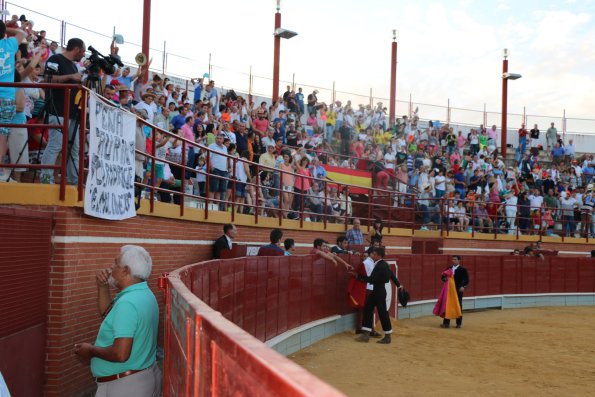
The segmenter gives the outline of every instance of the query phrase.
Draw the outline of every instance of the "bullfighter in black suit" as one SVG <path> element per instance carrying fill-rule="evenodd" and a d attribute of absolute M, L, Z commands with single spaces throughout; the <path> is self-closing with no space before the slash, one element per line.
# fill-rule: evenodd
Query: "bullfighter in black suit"
<path fill-rule="evenodd" d="M 461 265 L 460 266 L 461 258 L 459 255 L 454 255 L 452 258 L 452 265 L 446 269 L 451 268 L 453 272 L 453 276 L 457 292 L 460 307 L 462 313 L 462 301 L 465 289 L 468 287 L 469 282 L 469 278 L 467 269 Z M 441 328 L 450 328 L 450 319 L 444 318 Z M 463 317 L 462 316 L 456 319 L 456 327 L 461 329 L 462 325 L 462 321 Z"/>

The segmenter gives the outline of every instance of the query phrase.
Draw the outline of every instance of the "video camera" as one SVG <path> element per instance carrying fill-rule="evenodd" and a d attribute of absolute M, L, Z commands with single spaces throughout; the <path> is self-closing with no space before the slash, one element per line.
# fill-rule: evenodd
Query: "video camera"
<path fill-rule="evenodd" d="M 86 70 L 88 74 L 92 76 L 94 75 L 98 76 L 101 69 L 108 75 L 114 74 L 116 70 L 115 65 L 122 67 L 125 66 L 118 57 L 111 54 L 107 56 L 105 56 L 100 53 L 91 46 L 89 46 L 88 49 L 91 53 L 91 55 L 88 59 L 90 63 Z"/>

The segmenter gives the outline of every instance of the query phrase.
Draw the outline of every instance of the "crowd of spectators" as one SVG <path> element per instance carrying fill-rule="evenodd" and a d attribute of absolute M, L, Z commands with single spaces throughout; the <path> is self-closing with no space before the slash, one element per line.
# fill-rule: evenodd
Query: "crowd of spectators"
<path fill-rule="evenodd" d="M 324 165 L 370 171 L 375 188 L 394 192 L 394 207 L 415 207 L 416 226 L 426 230 L 447 227 L 451 230 L 496 233 L 595 235 L 595 219 L 592 215 L 594 161 L 592 153 L 577 157 L 572 139 L 564 143 L 552 122 L 545 134 L 547 147 L 539 145 L 540 130 L 537 124 L 530 130 L 521 125 L 514 161 L 502 158 L 498 146 L 500 132 L 495 125 L 489 128 L 480 125 L 465 132 L 438 121 L 421 122 L 416 110 L 391 122 L 382 103 L 354 106 L 350 101 L 320 102 L 317 89 L 307 94 L 291 86 L 271 104 L 265 101 L 257 104 L 231 90 L 223 91 L 213 80 L 195 79 L 189 92 L 163 75 L 155 73 L 146 81 L 141 68 L 133 77 L 129 67 L 122 67 L 110 76 L 102 75 L 103 97 L 174 135 L 157 133 L 154 149 L 149 129 L 137 123 L 137 148 L 172 163 L 181 163 L 183 156 L 194 172 L 188 172 L 159 160 L 155 162 L 155 185 L 174 191 L 180 191 L 182 179 L 187 179 L 188 193 L 214 200 L 221 211 L 230 210 L 232 201 L 240 213 L 260 212 L 260 216 L 279 216 L 296 219 L 304 211 L 306 221 L 342 222 L 351 215 L 351 195 L 347 189 L 329 180 Z M 27 44 L 22 43 L 17 60 L 24 66 L 34 64 L 25 78 L 35 82 L 45 59 L 60 50 L 54 43 L 48 45 L 43 31 L 35 32 L 24 16 L 14 17 L 6 25 L 15 24 L 27 32 Z M 33 120 L 37 101 L 43 99 L 42 89 L 26 90 L 26 115 Z M 137 176 L 146 183 L 150 180 L 151 160 L 137 156 Z M 159 200 L 179 202 L 179 196 L 160 192 Z M 114 42 L 109 52 L 117 57 L 118 49 Z M 181 138 L 188 140 L 184 157 Z M 32 141 L 43 143 L 43 134 Z M 78 67 L 84 69 L 84 59 Z"/>
<path fill-rule="evenodd" d="M 256 204 L 262 205 L 261 216 L 295 217 L 300 210 L 308 212 L 306 221 L 319 221 L 325 215 L 328 221 L 339 220 L 349 211 L 349 194 L 328 180 L 324 164 L 350 169 L 370 170 L 377 188 L 396 192 L 394 206 L 415 207 L 417 224 L 423 229 L 439 228 L 446 224 L 451 230 L 493 233 L 552 234 L 559 223 L 565 236 L 574 236 L 575 232 L 592 235 L 595 231 L 592 217 L 594 160 L 592 154 L 576 158 L 572 138 L 566 143 L 561 140 L 553 124 L 547 131 L 548 148 L 543 148 L 536 144 L 539 134 L 538 125 L 524 134 L 520 129 L 516 160 L 507 163 L 497 148 L 499 132 L 495 125 L 488 129 L 481 125 L 465 134 L 439 122 L 421 123 L 416 113 L 411 117 L 404 116 L 389 125 L 381 102 L 375 108 L 361 105 L 355 110 L 349 101 L 344 107 L 340 100 L 330 105 L 318 102 L 316 90 L 304 97 L 300 89 L 296 94 L 289 85 L 287 91 L 270 106 L 263 102 L 257 106 L 231 91 L 224 96 L 211 80 L 207 85 L 199 79 L 195 83 L 195 103 L 178 101 L 175 111 L 171 101 L 173 86 L 156 74 L 141 97 L 166 127 L 179 136 L 187 137 L 201 146 L 189 149 L 189 165 L 199 171 L 198 177 L 189 176 L 196 195 L 205 196 L 205 174 L 209 173 L 209 197 L 221 200 L 220 210 L 230 209 L 223 201 L 237 201 L 241 212 L 252 213 Z M 259 170 L 233 158 L 249 160 L 260 165 Z M 177 139 L 164 137 L 163 145 L 171 145 Z M 207 160 L 206 147 L 212 151 Z M 233 156 L 228 159 L 218 153 Z"/>

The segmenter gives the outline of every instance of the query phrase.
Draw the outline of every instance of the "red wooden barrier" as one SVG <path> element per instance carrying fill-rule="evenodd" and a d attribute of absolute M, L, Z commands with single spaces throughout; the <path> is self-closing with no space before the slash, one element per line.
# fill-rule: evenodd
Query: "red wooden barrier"
<path fill-rule="evenodd" d="M 350 313 L 346 298 L 346 287 L 349 277 L 342 267 L 335 267 L 314 256 L 292 256 L 288 257 L 248 257 L 225 260 L 215 260 L 188 266 L 170 274 L 166 288 L 165 361 L 164 396 L 241 395 L 268 396 L 337 396 L 341 394 L 261 343 L 298 326 L 333 315 Z M 462 265 L 468 268 L 471 281 L 465 297 L 513 294 L 595 292 L 595 259 L 547 257 L 543 260 L 538 258 L 505 256 L 463 256 Z M 385 258 L 398 261 L 399 278 L 411 294 L 412 302 L 435 299 L 441 287 L 440 274 L 450 263 L 450 255 L 398 255 Z M 354 265 L 361 260 L 359 256 L 345 256 Z"/>

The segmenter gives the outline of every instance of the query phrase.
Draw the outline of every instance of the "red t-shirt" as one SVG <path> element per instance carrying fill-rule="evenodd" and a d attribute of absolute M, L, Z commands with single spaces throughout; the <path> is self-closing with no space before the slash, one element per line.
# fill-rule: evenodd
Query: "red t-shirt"
<path fill-rule="evenodd" d="M 259 130 L 259 131 L 263 132 L 262 136 L 266 135 L 267 130 L 269 125 L 269 121 L 266 119 L 258 119 L 258 118 L 253 121 L 253 126 L 254 128 Z"/>

